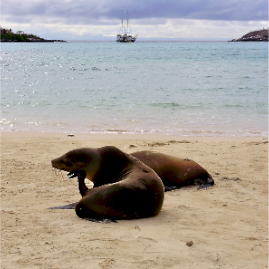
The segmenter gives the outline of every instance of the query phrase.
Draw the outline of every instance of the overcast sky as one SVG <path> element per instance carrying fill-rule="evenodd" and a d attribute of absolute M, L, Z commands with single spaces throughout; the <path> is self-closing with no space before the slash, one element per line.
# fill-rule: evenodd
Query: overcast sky
<path fill-rule="evenodd" d="M 6 28 L 10 28 L 14 31 L 22 30 L 27 33 L 32 33 L 48 39 L 85 40 L 96 40 L 104 38 L 114 39 L 120 27 L 121 10 L 128 11 L 133 34 L 138 34 L 139 38 L 168 38 L 227 39 L 238 38 L 250 31 L 268 27 L 268 0 L 262 0 L 144 0 L 5 0 L 1 2 L 1 27 Z"/>

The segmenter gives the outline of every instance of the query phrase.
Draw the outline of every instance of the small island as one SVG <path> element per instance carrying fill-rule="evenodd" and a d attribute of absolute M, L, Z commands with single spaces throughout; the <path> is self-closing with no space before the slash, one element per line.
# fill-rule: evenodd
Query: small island
<path fill-rule="evenodd" d="M 15 33 L 11 30 L 13 29 L 8 29 L 0 28 L 1 32 L 1 42 L 67 42 L 63 40 L 47 40 L 38 36 L 31 34 L 27 34 L 22 31 L 18 31 Z"/>
<path fill-rule="evenodd" d="M 234 39 L 230 41 L 235 42 L 257 41 L 268 41 L 268 29 L 261 29 L 263 30 L 252 31 L 238 39 Z"/>

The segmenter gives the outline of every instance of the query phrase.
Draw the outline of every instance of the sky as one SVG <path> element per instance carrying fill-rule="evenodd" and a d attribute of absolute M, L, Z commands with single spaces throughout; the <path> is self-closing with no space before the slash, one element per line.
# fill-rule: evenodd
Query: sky
<path fill-rule="evenodd" d="M 31 33 L 47 39 L 82 40 L 114 40 L 120 28 L 122 9 L 125 18 L 128 9 L 129 21 L 133 34 L 138 34 L 138 40 L 186 39 L 211 40 L 219 39 L 228 40 L 238 38 L 251 31 L 268 28 L 268 0 L 262 0 L 143 0 L 3 0 L 1 3 L 1 27 L 11 29 L 15 32 L 21 30 L 29 34 Z"/>

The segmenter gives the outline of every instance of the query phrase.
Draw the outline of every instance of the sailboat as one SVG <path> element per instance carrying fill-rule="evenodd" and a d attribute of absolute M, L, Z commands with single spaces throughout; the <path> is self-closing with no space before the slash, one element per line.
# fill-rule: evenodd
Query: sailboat
<path fill-rule="evenodd" d="M 129 21 L 128 10 L 127 13 L 127 24 L 125 27 L 124 23 L 123 14 L 123 10 L 121 13 L 122 16 L 121 21 L 121 25 L 119 33 L 117 34 L 116 41 L 119 42 L 124 42 L 126 43 L 135 42 L 138 35 L 132 36 L 131 29 L 129 26 Z"/>

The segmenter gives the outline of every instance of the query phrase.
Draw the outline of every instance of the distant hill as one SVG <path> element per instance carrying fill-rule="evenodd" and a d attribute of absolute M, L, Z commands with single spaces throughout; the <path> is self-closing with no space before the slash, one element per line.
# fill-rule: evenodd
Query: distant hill
<path fill-rule="evenodd" d="M 15 33 L 11 30 L 13 29 L 5 29 L 0 27 L 1 33 L 1 42 L 66 42 L 62 40 L 47 40 L 38 36 L 31 34 L 27 34 L 22 31 L 18 31 Z"/>
<path fill-rule="evenodd" d="M 232 40 L 233 42 L 242 41 L 268 41 L 268 29 L 263 29 L 261 30 L 253 31 L 245 35 L 238 39 L 234 39 Z"/>

